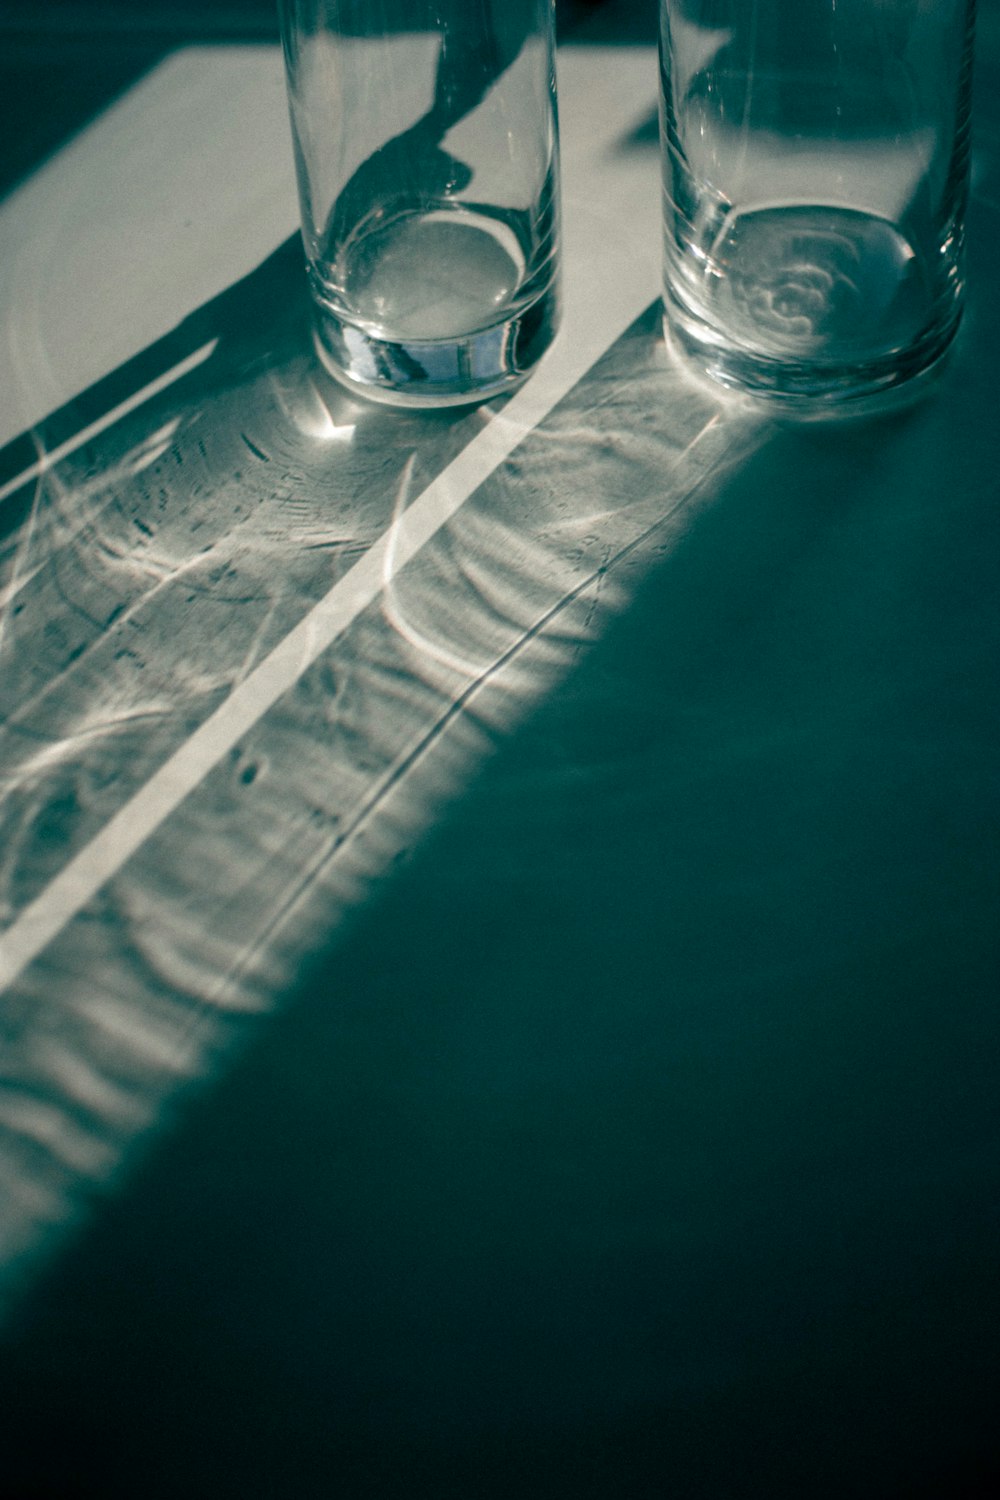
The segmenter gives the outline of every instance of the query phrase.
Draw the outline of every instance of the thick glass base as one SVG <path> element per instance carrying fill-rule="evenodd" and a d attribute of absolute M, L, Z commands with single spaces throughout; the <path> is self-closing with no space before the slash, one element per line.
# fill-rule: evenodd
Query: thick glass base
<path fill-rule="evenodd" d="M 336 296 L 314 275 L 314 324 L 317 350 L 328 372 L 352 390 L 382 403 L 411 407 L 438 407 L 474 403 L 510 390 L 525 380 L 553 338 L 557 322 L 557 299 L 553 276 L 528 278 L 517 236 L 500 218 L 454 209 L 391 216 L 369 227 L 346 248 Z"/>
<path fill-rule="evenodd" d="M 352 391 L 383 404 L 431 408 L 473 404 L 512 390 L 525 380 L 551 342 L 556 325 L 554 296 L 550 293 L 516 315 L 466 335 L 434 340 L 392 339 L 350 322 L 321 307 L 314 307 L 314 344 L 327 372 Z"/>
<path fill-rule="evenodd" d="M 687 255 L 669 248 L 665 311 L 672 342 L 687 362 L 719 383 L 792 410 L 834 409 L 882 400 L 894 389 L 920 380 L 938 364 L 954 337 L 960 315 L 961 285 L 958 273 L 942 278 L 940 263 L 931 268 L 895 227 L 870 215 L 834 207 L 793 205 L 730 214 L 709 254 Z"/>

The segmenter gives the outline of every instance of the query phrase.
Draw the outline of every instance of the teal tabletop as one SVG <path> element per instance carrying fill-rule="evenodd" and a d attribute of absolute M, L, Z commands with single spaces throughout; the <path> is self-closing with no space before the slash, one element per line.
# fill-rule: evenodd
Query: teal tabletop
<path fill-rule="evenodd" d="M 312 356 L 281 55 L 270 7 L 134 6 L 11 6 L 2 72 L 23 123 L 0 153 L 0 1497 L 218 1500 L 984 1500 L 1000 1489 L 1000 899 L 1000 515 L 993 360 L 1000 346 L 1000 4 L 979 5 L 966 315 L 943 373 L 916 405 L 862 421 L 791 421 L 691 378 L 674 362 L 661 323 L 656 4 L 576 3 L 559 11 L 564 283 L 562 328 L 537 372 L 510 398 L 423 414 L 368 405 L 330 382 Z"/>

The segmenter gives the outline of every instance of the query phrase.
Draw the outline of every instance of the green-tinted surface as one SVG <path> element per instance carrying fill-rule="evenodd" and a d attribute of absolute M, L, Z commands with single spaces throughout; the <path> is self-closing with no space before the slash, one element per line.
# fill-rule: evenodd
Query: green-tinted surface
<path fill-rule="evenodd" d="M 442 828 L 385 885 L 346 938 L 312 961 L 298 991 L 226 1080 L 201 1098 L 40 1291 L 4 1377 L 8 1465 L 52 1494 L 74 1494 L 74 1474 L 99 1474 L 105 1495 L 499 1496 L 970 1496 L 995 1459 L 991 1418 L 996 1376 L 996 702 L 968 689 L 988 675 L 1000 632 L 990 595 L 997 508 L 971 486 L 938 507 L 924 469 L 938 439 L 934 412 L 848 436 L 784 433 L 732 480 L 648 576 L 629 612 L 487 769 Z M 646 348 L 643 326 L 616 356 L 625 367 Z M 807 504 L 792 479 L 815 473 Z"/>

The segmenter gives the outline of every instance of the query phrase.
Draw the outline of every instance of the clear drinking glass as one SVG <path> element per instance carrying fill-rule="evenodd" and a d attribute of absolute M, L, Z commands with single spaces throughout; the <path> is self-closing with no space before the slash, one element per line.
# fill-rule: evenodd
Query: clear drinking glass
<path fill-rule="evenodd" d="M 520 383 L 547 347 L 556 328 L 559 196 L 554 60 L 554 0 L 279 0 L 302 218 L 318 351 L 332 373 L 358 391 L 395 404 L 437 406 L 472 402 Z"/>
<path fill-rule="evenodd" d="M 946 350 L 959 322 L 963 293 L 963 220 L 968 184 L 970 92 L 975 0 L 661 0 L 661 129 L 665 218 L 665 303 L 669 334 L 690 361 L 726 384 L 791 404 L 839 403 L 890 389 L 928 370 Z"/>

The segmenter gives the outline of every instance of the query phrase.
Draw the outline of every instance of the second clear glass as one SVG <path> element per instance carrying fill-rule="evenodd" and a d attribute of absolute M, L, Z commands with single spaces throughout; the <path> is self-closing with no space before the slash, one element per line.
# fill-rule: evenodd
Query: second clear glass
<path fill-rule="evenodd" d="M 668 327 L 675 344 L 690 361 L 725 384 L 796 407 L 837 406 L 902 386 L 933 368 L 954 336 L 962 308 L 964 214 L 967 194 L 974 0 L 661 0 L 661 111 Z"/>

